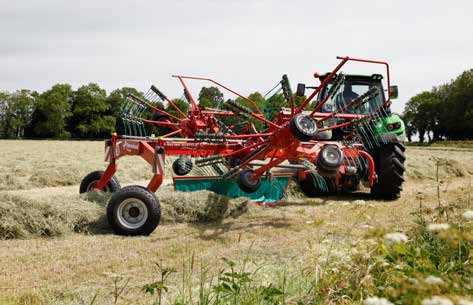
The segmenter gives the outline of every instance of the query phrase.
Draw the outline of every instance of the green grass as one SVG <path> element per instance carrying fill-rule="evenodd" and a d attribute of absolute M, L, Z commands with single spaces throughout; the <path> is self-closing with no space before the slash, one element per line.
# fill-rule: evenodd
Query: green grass
<path fill-rule="evenodd" d="M 11 176 L 4 181 L 0 175 L 0 227 L 10 229 L 8 239 L 0 241 L 0 304 L 96 304 L 283 304 L 361 304 L 370 296 L 384 297 L 396 304 L 421 304 L 422 300 L 437 295 L 448 297 L 457 305 L 459 299 L 471 295 L 471 253 L 471 224 L 459 216 L 464 210 L 470 209 L 473 155 L 468 149 L 407 148 L 406 181 L 401 199 L 389 202 L 374 200 L 364 193 L 308 199 L 298 194 L 297 188 L 291 188 L 288 200 L 278 207 L 266 208 L 242 202 L 220 200 L 207 192 L 183 194 L 171 192 L 172 187 L 167 183 L 156 193 L 163 207 L 163 224 L 149 237 L 122 237 L 111 235 L 108 228 L 99 229 L 104 207 L 84 200 L 79 196 L 77 182 L 84 173 L 104 167 L 102 143 L 79 143 L 63 146 L 59 143 L 31 141 L 7 144 L 0 160 L 0 172 Z M 138 167 L 140 160 L 131 158 L 127 164 L 121 164 L 118 176 L 124 183 L 143 179 L 149 171 L 148 166 Z M 410 241 L 397 246 L 385 240 L 385 233 L 406 233 Z M 450 223 L 450 230 L 436 233 L 426 230 L 428 223 Z M 430 275 L 441 279 L 442 283 L 427 286 Z M 52 147 L 58 150 L 50 155 Z M 72 171 L 63 175 L 66 168 Z"/>
<path fill-rule="evenodd" d="M 383 297 L 395 304 L 417 305 L 434 296 L 442 295 L 452 301 L 469 300 L 473 294 L 473 230 L 472 221 L 462 220 L 461 213 L 471 205 L 467 202 L 448 206 L 450 210 L 421 208 L 416 213 L 416 221 L 407 233 L 409 241 L 391 244 L 376 233 L 377 243 L 364 245 L 356 245 L 357 252 L 344 260 L 334 255 L 314 256 L 308 250 L 308 256 L 301 258 L 294 258 L 294 264 L 282 266 L 261 264 L 251 256 L 251 247 L 244 258 L 237 263 L 222 257 L 223 266 L 216 275 L 210 275 L 204 263 L 196 264 L 195 253 L 183 263 L 182 280 L 177 297 L 168 301 L 173 304 L 352 304 L 362 303 L 369 296 Z M 167 278 L 177 270 L 165 268 L 162 261 L 158 266 L 159 280 L 145 285 L 142 292 L 156 296 L 153 304 L 160 304 L 168 289 Z M 450 229 L 434 232 L 428 230 L 428 224 L 446 220 L 448 213 Z M 200 279 L 196 289 L 189 279 L 194 272 L 200 273 Z"/>

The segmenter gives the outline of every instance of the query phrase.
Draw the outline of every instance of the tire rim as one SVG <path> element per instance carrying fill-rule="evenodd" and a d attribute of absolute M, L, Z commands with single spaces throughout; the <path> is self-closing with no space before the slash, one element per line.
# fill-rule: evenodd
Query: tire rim
<path fill-rule="evenodd" d="M 91 192 L 95 190 L 94 189 L 98 182 L 98 180 L 94 181 L 92 181 L 92 182 L 88 184 L 87 188 L 87 192 Z M 101 191 L 106 192 L 110 192 L 110 190 L 108 184 L 106 184 Z"/>
<path fill-rule="evenodd" d="M 302 132 L 308 135 L 310 135 L 314 134 L 317 130 L 316 124 L 312 118 L 306 115 L 301 115 L 296 118 L 297 122 L 300 127 Z"/>
<path fill-rule="evenodd" d="M 148 216 L 148 211 L 145 203 L 139 199 L 135 198 L 127 198 L 120 203 L 117 209 L 116 214 L 117 219 L 122 226 L 128 229 L 137 229 L 143 226 L 147 220 Z"/>
<path fill-rule="evenodd" d="M 244 173 L 244 175 L 246 182 L 249 186 L 254 187 L 258 184 L 259 180 L 253 178 L 253 173 L 252 171 L 248 171 Z"/>

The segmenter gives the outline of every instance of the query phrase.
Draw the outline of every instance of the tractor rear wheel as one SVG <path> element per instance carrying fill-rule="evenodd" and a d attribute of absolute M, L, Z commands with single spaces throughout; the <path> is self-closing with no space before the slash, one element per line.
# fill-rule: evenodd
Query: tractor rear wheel
<path fill-rule="evenodd" d="M 335 181 L 332 177 L 323 177 L 324 180 L 328 189 L 329 190 L 325 190 L 321 189 L 317 181 L 317 179 L 313 173 L 309 173 L 304 180 L 299 180 L 298 183 L 301 190 L 306 196 L 311 198 L 319 196 L 324 196 L 336 193 L 337 187 Z"/>
<path fill-rule="evenodd" d="M 150 235 L 160 223 L 161 211 L 159 202 L 154 193 L 142 186 L 133 185 L 124 187 L 119 191 L 113 194 L 107 208 L 107 219 L 114 232 L 119 235 L 137 236 L 138 235 Z"/>
<path fill-rule="evenodd" d="M 402 190 L 402 184 L 404 181 L 403 175 L 405 170 L 404 166 L 405 158 L 404 151 L 405 153 L 405 147 L 399 143 L 388 143 L 380 148 L 378 152 L 375 155 L 375 163 L 377 176 L 377 180 L 371 189 L 371 193 L 373 197 L 381 199 L 392 200 L 399 198 Z"/>
<path fill-rule="evenodd" d="M 99 180 L 100 180 L 104 173 L 104 171 L 94 171 L 85 176 L 82 180 L 80 185 L 80 189 L 79 190 L 80 194 L 89 192 L 93 191 Z M 104 192 L 108 192 L 112 193 L 117 192 L 121 188 L 117 178 L 114 175 L 107 183 L 104 187 L 103 190 Z"/>

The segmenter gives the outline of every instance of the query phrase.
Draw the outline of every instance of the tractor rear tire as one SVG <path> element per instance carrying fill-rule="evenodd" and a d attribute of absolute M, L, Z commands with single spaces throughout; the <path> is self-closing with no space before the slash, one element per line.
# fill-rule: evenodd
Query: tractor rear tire
<path fill-rule="evenodd" d="M 301 190 L 306 196 L 311 198 L 320 196 L 324 196 L 334 194 L 337 192 L 337 187 L 334 179 L 330 177 L 323 177 L 328 188 L 328 191 L 321 190 L 318 185 L 314 174 L 310 173 L 306 175 L 306 179 L 297 181 Z"/>
<path fill-rule="evenodd" d="M 243 169 L 239 174 L 237 181 L 238 185 L 240 189 L 247 193 L 253 193 L 257 191 L 260 187 L 261 185 L 261 181 L 262 180 L 258 179 L 257 180 L 253 179 L 253 170 L 249 169 Z"/>
<path fill-rule="evenodd" d="M 128 236 L 149 235 L 153 232 L 160 223 L 161 211 L 159 202 L 155 194 L 143 186 L 131 185 L 123 188 L 119 191 L 113 194 L 107 207 L 107 219 L 115 234 Z"/>
<path fill-rule="evenodd" d="M 404 154 L 405 148 L 401 143 L 388 143 L 380 148 L 378 152 L 375 155 L 375 163 L 377 175 L 377 180 L 371 189 L 371 193 L 374 198 L 389 200 L 394 200 L 400 197 L 400 194 L 402 190 L 402 186 L 404 179 L 403 175 L 405 170 L 404 163 L 406 158 Z"/>
<path fill-rule="evenodd" d="M 103 175 L 105 171 L 94 171 L 85 176 L 82 180 L 80 186 L 79 190 L 80 194 L 90 192 L 94 189 L 96 185 Z M 104 192 L 108 192 L 112 193 L 117 192 L 121 188 L 117 178 L 114 175 L 107 183 L 104 187 L 103 190 Z"/>

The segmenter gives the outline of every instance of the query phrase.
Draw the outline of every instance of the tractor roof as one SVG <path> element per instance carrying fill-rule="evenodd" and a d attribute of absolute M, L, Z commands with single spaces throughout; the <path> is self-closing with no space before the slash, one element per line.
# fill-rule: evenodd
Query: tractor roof
<path fill-rule="evenodd" d="M 379 74 L 366 75 L 360 74 L 346 74 L 345 77 L 348 78 L 353 78 L 366 79 L 381 80 L 383 79 L 383 75 Z M 320 81 L 323 81 L 330 73 L 330 71 L 319 76 Z"/>

